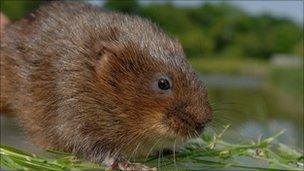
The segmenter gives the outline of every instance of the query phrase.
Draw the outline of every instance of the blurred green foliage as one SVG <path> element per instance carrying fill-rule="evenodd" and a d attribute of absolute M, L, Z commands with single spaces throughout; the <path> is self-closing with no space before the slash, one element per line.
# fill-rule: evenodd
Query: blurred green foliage
<path fill-rule="evenodd" d="M 137 14 L 139 9 L 139 5 L 137 1 L 135 0 L 123 0 L 125 1 L 119 0 L 109 0 L 105 2 L 104 7 L 112 10 L 119 11 L 124 13 L 133 14 Z"/>
<path fill-rule="evenodd" d="M 34 9 L 38 7 L 41 2 L 42 1 L 36 0 L 35 1 L 31 0 L 26 1 L 24 0 L 2 0 L 0 1 L 1 5 L 1 12 L 3 12 L 7 15 L 9 19 L 14 20 L 22 18 L 25 15 Z"/>
<path fill-rule="evenodd" d="M 289 19 L 276 17 L 266 14 L 253 16 L 248 14 L 243 10 L 224 2 L 220 3 L 206 3 L 201 6 L 196 8 L 178 7 L 174 6 L 170 1 L 164 4 L 153 4 L 145 6 L 140 6 L 136 1 L 132 0 L 131 4 L 136 4 L 131 8 L 127 5 L 120 7 L 124 4 L 110 3 L 118 0 L 109 0 L 105 8 L 124 11 L 134 11 L 140 15 L 150 19 L 158 24 L 170 34 L 178 37 L 182 43 L 186 52 L 189 57 L 195 57 L 218 56 L 236 58 L 240 57 L 259 58 L 267 58 L 276 53 L 294 53 L 303 57 L 302 44 L 303 46 L 303 29 L 298 25 Z M 134 10 L 135 5 L 138 9 Z"/>
<path fill-rule="evenodd" d="M 179 7 L 174 6 L 170 1 L 161 4 L 157 3 L 153 3 L 148 5 L 140 5 L 137 0 L 109 0 L 104 3 L 104 7 L 111 10 L 120 11 L 126 13 L 139 15 L 148 18 L 157 23 L 170 34 L 179 38 L 184 48 L 186 53 L 190 58 L 215 56 L 229 58 L 238 58 L 242 57 L 257 58 L 263 58 L 267 59 L 276 53 L 292 53 L 303 57 L 303 28 L 292 21 L 285 18 L 275 17 L 267 14 L 257 15 L 250 15 L 241 9 L 228 3 L 223 2 L 215 3 L 206 3 L 195 8 Z M 40 1 L 3 0 L 1 3 L 1 10 L 11 19 L 18 19 L 32 9 L 37 7 Z"/>

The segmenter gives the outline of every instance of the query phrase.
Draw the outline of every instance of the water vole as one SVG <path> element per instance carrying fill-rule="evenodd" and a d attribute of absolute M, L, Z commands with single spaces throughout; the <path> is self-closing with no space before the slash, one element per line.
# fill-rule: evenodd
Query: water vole
<path fill-rule="evenodd" d="M 169 37 L 159 28 L 147 20 L 138 17 L 103 11 L 82 3 L 74 3 L 54 2 L 43 6 L 38 10 L 21 20 L 7 26 L 1 39 L 1 110 L 14 111 L 33 142 L 46 148 L 58 149 L 83 155 L 90 160 L 96 162 L 105 162 L 108 166 L 117 167 L 121 169 L 143 169 L 148 167 L 127 163 L 127 159 L 131 156 L 146 156 L 152 151 L 164 148 L 172 148 L 174 144 L 181 144 L 187 140 L 200 134 L 204 126 L 212 117 L 212 112 L 209 106 L 206 89 L 186 60 L 183 50 L 178 40 Z"/>

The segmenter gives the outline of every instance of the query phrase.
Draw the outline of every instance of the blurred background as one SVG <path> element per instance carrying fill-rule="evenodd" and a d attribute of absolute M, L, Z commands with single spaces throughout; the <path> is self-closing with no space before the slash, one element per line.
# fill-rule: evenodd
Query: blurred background
<path fill-rule="evenodd" d="M 181 42 L 189 60 L 200 74 L 202 80 L 207 84 L 210 100 L 215 110 L 215 119 L 208 129 L 212 131 L 219 132 L 226 125 L 231 125 L 230 129 L 224 134 L 224 138 L 229 141 L 236 142 L 255 140 L 262 136 L 271 136 L 285 129 L 285 134 L 280 137 L 280 141 L 292 147 L 303 150 L 303 13 L 303 1 L 173 1 L 154 1 L 150 0 L 140 1 L 132 0 L 126 1 L 110 0 L 106 1 L 85 1 L 107 9 L 144 17 L 156 23 L 169 34 L 178 38 Z M 11 1 L 1 0 L 1 11 L 12 21 L 19 19 L 39 6 L 40 1 Z M 12 119 L 1 115 L 1 142 L 19 147 L 21 143 L 27 149 L 30 145 L 19 138 L 23 136 Z"/>

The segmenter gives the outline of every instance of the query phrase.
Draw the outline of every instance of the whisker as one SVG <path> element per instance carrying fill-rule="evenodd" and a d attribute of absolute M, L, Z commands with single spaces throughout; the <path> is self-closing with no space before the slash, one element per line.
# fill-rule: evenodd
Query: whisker
<path fill-rule="evenodd" d="M 117 151 L 117 152 L 121 152 L 122 149 L 126 147 L 134 141 L 141 139 L 145 134 L 145 133 L 147 130 L 142 131 L 144 132 L 139 132 L 133 133 L 135 134 L 131 137 L 127 139 L 124 139 L 121 144 L 125 144 L 121 146 L 120 147 Z M 133 157 L 135 149 L 131 154 L 131 155 L 128 160 L 129 160 Z M 141 142 L 139 142 L 137 146 L 139 146 Z"/>
<path fill-rule="evenodd" d="M 135 154 L 138 149 L 139 145 L 140 147 L 141 142 L 141 140 L 137 145 L 136 147 L 131 154 L 131 155 L 128 160 L 129 162 L 132 157 L 133 157 L 133 162 L 135 162 L 134 154 Z"/>
<path fill-rule="evenodd" d="M 158 169 L 160 169 L 160 156 L 162 152 L 163 151 L 160 152 L 159 150 L 158 157 Z"/>
<path fill-rule="evenodd" d="M 215 103 L 214 101 L 216 100 L 213 99 L 209 100 L 213 102 L 209 102 L 210 107 L 211 106 L 222 105 L 220 106 L 225 105 L 243 105 L 247 103 L 243 103 L 239 101 L 235 102 L 233 101 L 229 102 L 225 101 L 227 102 L 221 101 L 217 101 L 217 99 Z"/>
<path fill-rule="evenodd" d="M 161 157 L 161 164 L 164 160 L 163 152 L 163 148 L 162 146 Z"/>
<path fill-rule="evenodd" d="M 199 137 L 200 136 L 198 132 L 196 130 L 194 131 L 195 135 L 195 136 Z"/>
<path fill-rule="evenodd" d="M 176 168 L 176 139 L 175 139 L 173 153 L 174 165 Z"/>
<path fill-rule="evenodd" d="M 252 138 L 253 137 L 242 135 L 240 134 L 240 130 L 232 126 L 233 127 L 230 127 L 227 131 L 224 136 L 229 136 L 227 137 L 229 140 L 229 137 L 238 137 L 240 141 L 249 141 L 247 140 Z M 228 125 L 226 124 L 228 123 L 224 124 L 220 122 L 212 122 L 214 123 L 210 123 L 207 128 L 213 130 L 213 132 L 217 133 L 221 131 L 223 127 L 223 125 Z"/>
<path fill-rule="evenodd" d="M 190 140 L 191 139 L 191 135 L 188 131 L 187 136 L 187 140 Z"/>
<path fill-rule="evenodd" d="M 145 158 L 146 161 L 147 159 L 152 151 L 153 151 L 153 149 L 156 145 L 161 139 L 162 138 L 158 138 L 158 139 L 151 148 Z"/>
<path fill-rule="evenodd" d="M 227 112 L 226 113 L 228 112 L 239 113 L 244 113 L 240 110 L 227 108 L 214 108 L 212 109 L 213 113 L 223 112 Z"/>

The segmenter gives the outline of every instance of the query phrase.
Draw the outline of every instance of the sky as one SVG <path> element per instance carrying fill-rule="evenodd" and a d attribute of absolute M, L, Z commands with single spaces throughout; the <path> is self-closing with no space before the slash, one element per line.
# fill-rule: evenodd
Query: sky
<path fill-rule="evenodd" d="M 303 11 L 304 1 L 234 1 L 236 2 L 231 2 L 243 8 L 249 12 L 255 14 L 257 14 L 263 12 L 268 12 L 273 14 L 279 16 L 287 17 L 292 19 L 298 23 L 302 23 L 303 25 Z"/>
<path fill-rule="evenodd" d="M 276 16 L 286 17 L 291 19 L 300 24 L 303 24 L 303 16 L 304 0 L 276 0 L 267 1 L 257 0 L 227 0 L 224 2 L 228 2 L 236 5 L 240 7 L 246 11 L 254 15 L 264 13 L 269 13 Z M 171 0 L 175 5 L 180 6 L 195 7 L 199 6 L 204 3 L 209 2 L 214 3 L 223 2 L 221 1 L 213 1 L 209 0 L 205 1 L 201 0 Z M 144 5 L 146 5 L 150 3 L 163 3 L 167 0 L 141 0 L 140 3 Z M 100 1 L 98 2 L 96 1 L 95 3 L 100 3 Z M 94 3 L 93 0 L 91 3 Z"/>

